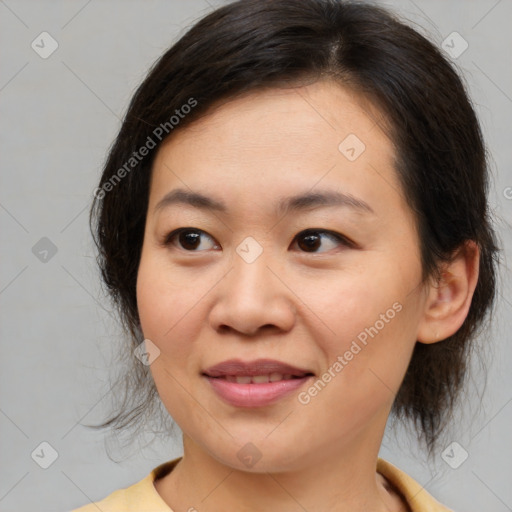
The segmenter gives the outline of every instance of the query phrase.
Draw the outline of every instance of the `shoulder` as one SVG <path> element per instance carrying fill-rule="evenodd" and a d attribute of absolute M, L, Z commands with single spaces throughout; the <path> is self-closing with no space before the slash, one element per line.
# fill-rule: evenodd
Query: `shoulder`
<path fill-rule="evenodd" d="M 404 498 L 412 512 L 453 512 L 453 510 L 446 507 L 429 494 L 422 485 L 421 485 L 405 472 L 384 459 L 378 458 L 377 465 L 377 472 L 384 476 Z"/>
<path fill-rule="evenodd" d="M 140 512 L 141 509 L 147 512 L 173 512 L 166 503 L 165 503 L 156 490 L 154 483 L 156 479 L 164 476 L 170 472 L 181 458 L 181 457 L 162 464 L 153 469 L 146 477 L 134 484 L 128 487 L 116 490 L 101 500 L 89 504 L 73 510 L 70 512 L 98 512 L 99 509 L 103 512 Z"/>

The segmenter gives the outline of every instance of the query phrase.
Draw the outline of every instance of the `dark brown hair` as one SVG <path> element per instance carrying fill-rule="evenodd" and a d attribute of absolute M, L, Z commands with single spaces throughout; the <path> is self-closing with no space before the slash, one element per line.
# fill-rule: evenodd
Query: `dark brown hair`
<path fill-rule="evenodd" d="M 103 281 L 130 339 L 124 351 L 129 365 L 119 382 L 124 383 L 124 396 L 117 413 L 97 428 L 112 427 L 119 431 L 136 424 L 154 410 L 157 393 L 149 370 L 133 356 L 133 349 L 143 340 L 136 303 L 136 281 L 143 240 L 153 159 L 163 139 L 206 113 L 216 103 L 259 88 L 295 85 L 328 77 L 367 96 L 384 114 L 395 147 L 397 172 L 404 195 L 415 217 L 420 238 L 423 280 L 439 278 L 440 263 L 448 261 L 467 239 L 475 241 L 480 249 L 479 279 L 467 318 L 455 335 L 434 344 L 417 344 L 392 410 L 396 418 L 411 419 L 430 450 L 449 417 L 464 381 L 472 342 L 495 300 L 498 250 L 487 206 L 488 174 L 485 149 L 479 124 L 460 77 L 437 47 L 390 12 L 374 5 L 338 0 L 243 0 L 220 7 L 196 23 L 154 65 L 134 95 L 117 138 L 111 148 L 91 209 L 90 221 Z M 138 148 L 156 145 L 141 159 Z"/>

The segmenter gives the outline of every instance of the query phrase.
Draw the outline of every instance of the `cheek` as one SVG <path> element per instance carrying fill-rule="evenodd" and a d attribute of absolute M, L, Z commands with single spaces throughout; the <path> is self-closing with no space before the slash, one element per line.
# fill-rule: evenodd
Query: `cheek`
<path fill-rule="evenodd" d="M 175 328 L 181 324 L 180 320 L 188 315 L 197 303 L 203 292 L 198 287 L 201 282 L 197 279 L 192 282 L 182 273 L 170 267 L 164 256 L 149 250 L 142 254 L 137 277 L 137 304 L 142 328 L 146 337 L 162 340 L 172 333 Z"/>
<path fill-rule="evenodd" d="M 166 367 L 172 368 L 179 360 L 184 358 L 191 344 L 186 342 L 194 336 L 193 331 L 187 332 L 197 324 L 189 322 L 194 313 L 194 305 L 198 300 L 198 289 L 187 287 L 156 259 L 142 256 L 139 267 L 137 282 L 137 304 L 141 326 L 144 337 L 151 340 L 160 350 L 159 367 L 163 361 Z M 173 279 L 168 278 L 173 275 Z"/>
<path fill-rule="evenodd" d="M 336 279 L 331 275 L 320 281 L 316 279 L 306 284 L 300 293 L 300 297 L 308 297 L 304 301 L 305 305 L 315 313 L 319 322 L 324 324 L 324 329 L 327 329 L 335 340 L 350 340 L 378 321 L 380 326 L 380 316 L 390 310 L 388 316 L 394 319 L 396 312 L 392 305 L 404 297 L 393 282 L 393 278 L 389 272 L 381 271 L 378 275 L 368 267 L 349 272 L 340 271 Z"/>
<path fill-rule="evenodd" d="M 188 387 L 187 380 L 197 370 L 193 365 L 193 358 L 190 357 L 194 344 L 190 342 L 197 336 L 198 322 L 193 320 L 194 315 L 198 314 L 198 307 L 194 308 L 200 294 L 196 287 L 188 288 L 173 274 L 156 258 L 143 255 L 139 267 L 137 282 L 137 303 L 142 330 L 145 338 L 149 339 L 160 349 L 160 354 L 151 364 L 150 371 L 159 395 L 168 412 L 179 425 L 191 420 L 201 428 L 207 428 L 204 418 L 195 410 L 194 401 L 186 390 Z M 172 282 L 168 275 L 173 275 Z"/>
<path fill-rule="evenodd" d="M 381 266 L 378 273 L 372 273 L 369 268 L 360 273 L 342 277 L 337 281 L 325 282 L 321 292 L 307 292 L 311 302 L 311 309 L 318 313 L 319 325 L 324 324 L 322 329 L 329 334 L 321 338 L 322 350 L 326 359 L 326 372 L 330 367 L 337 375 L 343 373 L 344 377 L 336 382 L 357 385 L 359 390 L 370 389 L 375 386 L 382 387 L 379 379 L 396 392 L 405 372 L 415 344 L 415 328 L 418 321 L 419 303 L 418 296 L 405 287 L 403 273 L 397 273 L 396 264 L 394 268 Z M 339 364 L 332 368 L 337 360 Z M 340 364 L 339 357 L 343 358 Z"/>

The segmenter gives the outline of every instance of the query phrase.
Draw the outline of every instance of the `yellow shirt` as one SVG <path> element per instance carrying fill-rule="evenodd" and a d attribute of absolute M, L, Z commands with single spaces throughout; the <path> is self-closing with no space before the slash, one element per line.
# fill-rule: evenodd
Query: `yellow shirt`
<path fill-rule="evenodd" d="M 173 512 L 171 508 L 165 503 L 154 487 L 153 482 L 169 473 L 182 457 L 163 463 L 152 470 L 150 474 L 138 482 L 126 488 L 115 491 L 102 500 L 76 509 L 70 512 Z M 438 502 L 418 483 L 408 475 L 389 462 L 378 457 L 377 466 L 377 472 L 383 475 L 401 493 L 413 512 L 454 512 Z"/>

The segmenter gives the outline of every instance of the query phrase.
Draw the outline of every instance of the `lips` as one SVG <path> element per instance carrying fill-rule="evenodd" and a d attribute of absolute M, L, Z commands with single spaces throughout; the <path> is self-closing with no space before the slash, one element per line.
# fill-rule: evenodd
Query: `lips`
<path fill-rule="evenodd" d="M 206 378 L 212 389 L 224 402 L 236 407 L 265 407 L 277 402 L 304 386 L 314 374 L 306 369 L 296 367 L 274 360 L 261 359 L 249 362 L 245 362 L 238 360 L 229 360 L 211 367 L 204 371 L 202 375 Z"/>
<path fill-rule="evenodd" d="M 304 377 L 308 375 L 313 375 L 313 372 L 274 360 L 266 359 L 260 359 L 249 362 L 245 362 L 233 359 L 225 361 L 211 367 L 204 371 L 204 375 L 215 378 L 227 378 L 234 377 L 251 378 L 251 380 L 242 382 L 247 383 L 253 381 L 254 383 L 263 382 L 273 382 L 279 380 Z M 262 377 L 269 377 L 269 380 L 263 380 Z"/>

